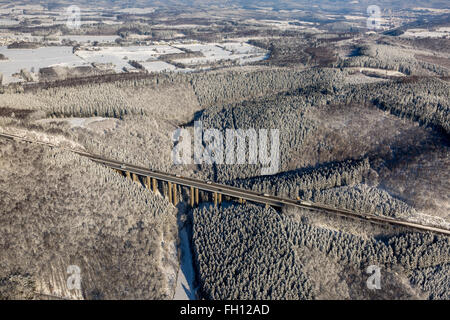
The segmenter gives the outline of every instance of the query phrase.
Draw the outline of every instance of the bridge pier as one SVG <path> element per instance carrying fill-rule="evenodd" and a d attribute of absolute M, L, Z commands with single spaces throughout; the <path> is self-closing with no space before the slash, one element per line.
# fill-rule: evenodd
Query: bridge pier
<path fill-rule="evenodd" d="M 190 204 L 193 209 L 195 205 L 195 198 L 194 191 L 194 187 L 191 186 L 190 189 Z"/>
<path fill-rule="evenodd" d="M 224 195 L 222 193 L 218 192 L 200 191 L 197 187 L 189 186 L 188 193 L 190 196 L 189 201 L 189 205 L 193 208 L 200 205 L 201 198 L 206 202 L 212 201 L 215 208 L 216 208 L 222 205 L 224 201 L 231 201 L 236 200 L 241 204 L 245 204 L 246 200 L 242 198 L 236 198 Z M 183 199 L 182 192 L 184 187 L 179 188 L 178 184 L 168 181 L 166 185 L 163 180 L 161 188 L 163 194 L 166 199 L 168 198 L 169 202 L 175 206 Z M 114 169 L 123 176 L 125 176 L 134 182 L 141 182 L 145 188 L 155 193 L 159 192 L 158 185 L 158 180 L 149 176 L 142 176 L 142 182 L 138 174 L 127 171 L 123 171 L 118 169 Z M 267 203 L 266 208 L 270 206 Z M 201 195 L 200 192 L 204 192 Z"/>
<path fill-rule="evenodd" d="M 173 184 L 173 204 L 175 207 L 178 203 L 177 190 L 177 185 L 175 184 Z"/>
<path fill-rule="evenodd" d="M 213 195 L 214 203 L 214 207 L 217 207 L 218 200 L 218 196 L 217 192 L 214 192 Z"/>
<path fill-rule="evenodd" d="M 173 203 L 172 198 L 172 183 L 170 182 L 168 182 L 168 190 L 169 202 L 172 203 Z"/>
<path fill-rule="evenodd" d="M 212 201 L 214 208 L 216 208 L 222 205 L 224 201 L 237 201 L 241 204 L 246 204 L 246 200 L 242 198 L 236 198 L 224 195 L 222 193 L 218 192 L 200 191 L 197 187 L 189 186 L 188 193 L 190 196 L 189 201 L 189 205 L 193 208 L 200 205 L 201 198 L 206 202 Z M 179 188 L 178 184 L 168 181 L 166 185 L 163 180 L 161 188 L 165 198 L 169 200 L 169 202 L 175 206 L 181 201 L 183 197 L 182 193 L 184 187 Z M 159 192 L 158 185 L 158 180 L 149 176 L 142 176 L 142 184 L 146 188 L 155 193 Z M 114 169 L 123 176 L 124 175 L 134 182 L 141 182 L 138 174 L 120 170 L 118 169 Z M 265 207 L 268 208 L 269 204 L 265 203 Z M 204 192 L 201 195 L 200 192 Z"/>

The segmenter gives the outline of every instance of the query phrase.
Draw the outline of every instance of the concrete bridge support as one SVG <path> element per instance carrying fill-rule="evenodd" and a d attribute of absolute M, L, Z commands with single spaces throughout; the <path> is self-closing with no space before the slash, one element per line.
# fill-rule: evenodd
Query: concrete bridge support
<path fill-rule="evenodd" d="M 193 209 L 195 205 L 195 194 L 194 187 L 191 186 L 190 189 L 190 204 Z"/>
<path fill-rule="evenodd" d="M 178 203 L 177 190 L 177 185 L 175 184 L 173 184 L 173 204 L 175 207 Z"/>
<path fill-rule="evenodd" d="M 144 181 L 146 188 L 150 190 L 151 186 L 150 185 L 150 177 L 146 176 Z"/>
<path fill-rule="evenodd" d="M 201 191 L 203 195 L 200 194 L 200 190 L 192 186 L 188 187 L 189 203 L 192 208 L 199 206 L 201 201 L 212 201 L 215 207 L 221 206 L 224 201 L 232 201 L 233 199 L 237 200 L 241 204 L 245 204 L 246 200 L 242 198 L 234 198 L 229 196 L 225 196 L 218 192 L 213 192 Z M 169 202 L 176 206 L 182 199 L 182 189 L 183 187 L 171 182 L 162 183 L 162 192 L 165 198 L 168 198 Z M 155 193 L 159 192 L 158 181 L 156 178 L 152 178 L 148 176 L 142 176 L 142 183 L 144 187 Z M 118 169 L 114 169 L 123 176 L 124 175 L 134 182 L 139 182 L 141 181 L 138 174 L 132 173 L 128 171 L 123 171 Z M 265 207 L 269 207 L 268 203 Z"/>
<path fill-rule="evenodd" d="M 170 182 L 168 182 L 168 190 L 169 202 L 172 203 L 173 203 L 172 198 L 172 183 Z"/>

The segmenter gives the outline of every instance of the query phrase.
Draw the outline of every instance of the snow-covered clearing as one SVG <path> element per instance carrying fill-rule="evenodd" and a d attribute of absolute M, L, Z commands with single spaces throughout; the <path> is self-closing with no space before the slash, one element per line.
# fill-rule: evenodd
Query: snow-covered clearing
<path fill-rule="evenodd" d="M 219 43 L 197 44 L 187 44 L 177 45 L 178 48 L 187 49 L 194 52 L 198 51 L 202 53 L 204 57 L 184 58 L 175 60 L 175 62 L 182 63 L 186 65 L 199 65 L 213 63 L 222 60 L 238 60 L 241 64 L 256 61 L 262 60 L 266 57 L 267 53 L 265 50 L 258 48 L 246 43 L 232 42 L 227 43 Z"/>
<path fill-rule="evenodd" d="M 13 74 L 20 72 L 21 68 L 30 71 L 33 67 L 36 73 L 42 68 L 63 63 L 68 66 L 72 67 L 85 65 L 85 62 L 80 58 L 72 53 L 72 47 L 65 46 L 59 47 L 43 47 L 35 49 L 8 49 L 4 46 L 0 48 L 0 53 L 9 59 L 4 61 L 0 61 L 0 73 L 4 75 L 3 83 L 16 82 L 21 80 L 13 76 Z"/>
<path fill-rule="evenodd" d="M 169 71 L 188 72 L 197 69 L 209 68 L 215 62 L 228 60 L 237 61 L 240 65 L 263 60 L 267 57 L 268 52 L 244 42 L 232 41 L 223 43 L 161 44 L 121 47 L 115 46 L 105 47 L 85 46 L 73 53 L 72 47 L 64 46 L 43 47 L 36 49 L 8 49 L 4 46 L 0 48 L 0 53 L 8 59 L 0 62 L 0 72 L 4 77 L 2 82 L 7 83 L 25 81 L 17 75 L 22 69 L 36 73 L 42 68 L 59 65 L 68 67 L 89 66 L 95 63 L 102 64 L 111 64 L 116 73 L 138 71 L 130 63 L 130 61 L 138 61 L 148 72 L 165 72 Z M 166 55 L 173 54 L 185 54 L 187 50 L 202 53 L 197 57 L 173 59 L 173 63 L 182 63 L 190 68 L 179 68 L 161 58 Z M 65 36 L 61 38 L 85 42 L 91 41 L 107 42 L 115 40 L 114 36 L 95 37 L 87 36 Z"/>

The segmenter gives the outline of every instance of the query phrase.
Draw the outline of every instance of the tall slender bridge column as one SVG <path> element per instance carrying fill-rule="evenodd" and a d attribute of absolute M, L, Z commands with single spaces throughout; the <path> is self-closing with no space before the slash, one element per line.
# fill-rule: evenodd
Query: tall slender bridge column
<path fill-rule="evenodd" d="M 195 206 L 195 202 L 194 187 L 191 186 L 190 189 L 190 204 L 192 208 Z"/>
<path fill-rule="evenodd" d="M 150 185 L 150 177 L 146 176 L 148 177 L 145 177 L 145 184 L 146 188 L 150 190 L 151 186 Z"/>
<path fill-rule="evenodd" d="M 169 202 L 172 203 L 173 203 L 172 200 L 172 183 L 170 182 L 168 182 L 168 188 Z"/>
<path fill-rule="evenodd" d="M 178 203 L 177 190 L 177 185 L 175 184 L 173 184 L 173 203 L 175 207 Z"/>

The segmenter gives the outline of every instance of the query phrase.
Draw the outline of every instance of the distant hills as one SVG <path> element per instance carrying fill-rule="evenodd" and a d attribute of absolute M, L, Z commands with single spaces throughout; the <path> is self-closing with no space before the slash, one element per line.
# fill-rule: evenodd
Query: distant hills
<path fill-rule="evenodd" d="M 448 0 L 318 0 L 314 1 L 306 0 L 99 0 L 94 2 L 99 6 L 114 5 L 126 7 L 146 7 L 169 8 L 194 7 L 199 7 L 218 6 L 222 7 L 227 6 L 237 6 L 249 9 L 271 8 L 274 10 L 294 10 L 292 9 L 311 11 L 348 12 L 363 11 L 370 5 L 378 5 L 382 9 L 404 9 L 423 8 L 446 9 L 450 8 Z M 68 3 L 71 1 L 59 0 L 26 0 L 17 2 L 39 4 L 55 6 Z M 89 0 L 80 0 L 76 3 L 81 6 L 84 3 L 92 6 L 93 2 Z"/>

